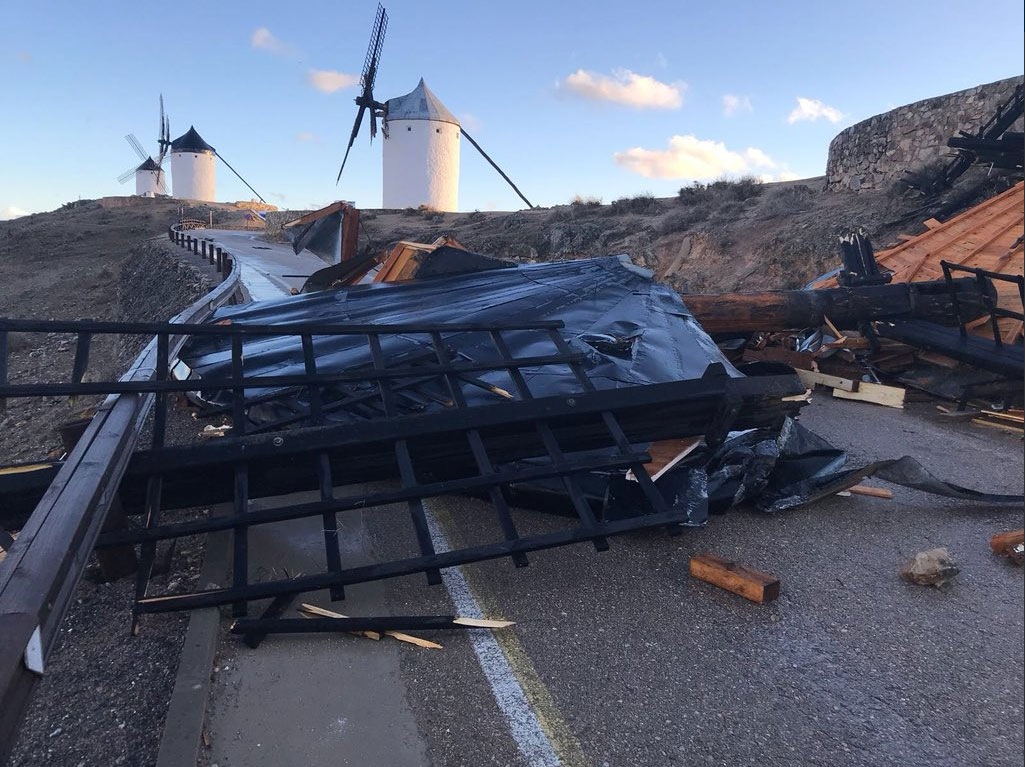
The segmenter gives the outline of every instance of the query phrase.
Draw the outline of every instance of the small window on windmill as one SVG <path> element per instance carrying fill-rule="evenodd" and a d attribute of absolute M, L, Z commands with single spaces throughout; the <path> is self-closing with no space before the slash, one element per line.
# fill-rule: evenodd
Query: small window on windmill
<path fill-rule="evenodd" d="M 440 128 L 436 128 L 436 133 L 439 133 L 440 135 Z"/>
<path fill-rule="evenodd" d="M 407 126 L 407 132 L 411 132 L 411 126 Z"/>

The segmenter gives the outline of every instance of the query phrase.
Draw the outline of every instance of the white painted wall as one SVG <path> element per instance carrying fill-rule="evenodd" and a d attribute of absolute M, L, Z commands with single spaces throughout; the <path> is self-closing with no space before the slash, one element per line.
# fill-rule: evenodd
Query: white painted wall
<path fill-rule="evenodd" d="M 383 141 L 383 208 L 404 208 L 425 205 L 439 211 L 456 211 L 458 207 L 460 132 L 459 126 L 451 123 L 429 120 L 390 120 L 388 124 L 388 136 Z"/>
<path fill-rule="evenodd" d="M 171 165 L 173 196 L 179 199 L 191 199 L 205 201 L 215 201 L 215 171 L 216 157 L 213 153 L 171 152 Z"/>
<path fill-rule="evenodd" d="M 145 170 L 135 172 L 136 196 L 150 196 L 167 193 L 160 177 L 164 175 L 162 171 Z"/>

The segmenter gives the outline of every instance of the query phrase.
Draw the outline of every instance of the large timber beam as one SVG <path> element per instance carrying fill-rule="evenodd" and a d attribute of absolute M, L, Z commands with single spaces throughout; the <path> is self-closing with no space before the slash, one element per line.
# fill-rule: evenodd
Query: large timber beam
<path fill-rule="evenodd" d="M 924 282 L 846 287 L 817 290 L 770 291 L 754 293 L 688 294 L 683 296 L 686 305 L 709 334 L 745 333 L 763 331 L 772 332 L 820 326 L 826 317 L 840 329 L 855 329 L 863 321 L 886 319 L 924 319 L 944 325 L 957 325 L 947 286 L 942 280 Z M 977 282 L 969 277 L 954 280 L 963 319 L 972 319 L 987 313 Z"/>

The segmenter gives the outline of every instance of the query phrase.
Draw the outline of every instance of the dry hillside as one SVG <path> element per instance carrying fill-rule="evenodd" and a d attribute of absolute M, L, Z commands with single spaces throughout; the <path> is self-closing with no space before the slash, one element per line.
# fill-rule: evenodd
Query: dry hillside
<path fill-rule="evenodd" d="M 897 234 L 922 232 L 922 220 L 938 215 L 943 218 L 1010 185 L 1008 181 L 974 170 L 943 198 L 929 201 L 899 192 L 824 192 L 821 179 L 771 184 L 726 181 L 683 188 L 677 198 L 655 198 L 644 195 L 603 204 L 596 200 L 578 200 L 570 204 L 509 213 L 481 212 L 444 214 L 420 209 L 364 211 L 362 217 L 361 248 L 382 248 L 398 240 L 430 241 L 440 234 L 452 234 L 467 247 L 486 254 L 522 260 L 549 260 L 625 253 L 681 292 L 719 292 L 802 287 L 812 278 L 838 265 L 837 237 L 859 226 L 867 228 L 878 248 L 894 243 Z"/>

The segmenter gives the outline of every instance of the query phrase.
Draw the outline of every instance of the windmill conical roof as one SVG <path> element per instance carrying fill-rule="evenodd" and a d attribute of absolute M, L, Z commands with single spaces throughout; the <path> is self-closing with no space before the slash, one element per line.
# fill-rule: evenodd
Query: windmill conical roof
<path fill-rule="evenodd" d="M 190 129 L 184 134 L 171 142 L 171 152 L 205 152 L 216 153 L 216 150 L 205 141 L 196 130 L 193 125 Z"/>
<path fill-rule="evenodd" d="M 387 101 L 386 120 L 430 120 L 450 123 L 459 126 L 459 121 L 444 105 L 436 95 L 429 89 L 422 78 L 416 88 L 408 94 Z"/>
<path fill-rule="evenodd" d="M 160 167 L 155 161 L 152 157 L 148 157 L 145 161 L 136 168 L 136 171 L 159 171 Z"/>

